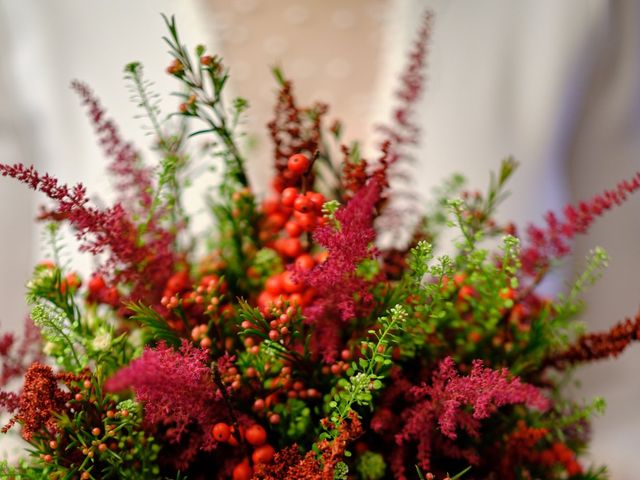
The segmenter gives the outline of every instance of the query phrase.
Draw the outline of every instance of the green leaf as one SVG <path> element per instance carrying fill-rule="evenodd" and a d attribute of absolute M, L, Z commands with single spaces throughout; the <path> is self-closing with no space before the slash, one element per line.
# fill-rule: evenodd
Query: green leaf
<path fill-rule="evenodd" d="M 164 318 L 160 314 L 150 307 L 145 305 L 141 302 L 136 303 L 130 303 L 126 305 L 134 314 L 131 319 L 140 323 L 148 332 L 150 337 L 156 341 L 163 341 L 174 347 L 178 347 L 181 342 L 179 338 L 176 334 L 169 326 Z"/>

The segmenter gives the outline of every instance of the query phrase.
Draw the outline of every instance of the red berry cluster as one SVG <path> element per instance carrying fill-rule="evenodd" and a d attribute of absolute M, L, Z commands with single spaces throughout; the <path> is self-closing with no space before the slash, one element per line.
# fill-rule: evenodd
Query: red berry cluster
<path fill-rule="evenodd" d="M 581 474 L 582 472 L 582 466 L 577 462 L 575 453 L 563 443 L 558 442 L 548 449 L 541 452 L 540 451 L 539 458 L 540 463 L 551 468 L 557 465 L 562 465 L 570 477 Z"/>
<path fill-rule="evenodd" d="M 275 341 L 284 340 L 286 342 L 294 326 L 294 321 L 299 319 L 298 311 L 294 304 L 287 306 L 282 300 L 278 300 L 276 305 L 271 305 L 268 312 L 265 313 L 265 318 L 269 323 L 269 329 L 266 333 L 270 340 Z M 253 328 L 254 329 L 259 328 L 246 319 L 241 325 L 245 329 Z M 245 338 L 245 346 L 252 348 L 255 343 L 251 337 Z"/>
<path fill-rule="evenodd" d="M 320 392 L 314 388 L 308 388 L 301 379 L 293 380 L 291 367 L 285 365 L 281 370 L 277 376 L 264 383 L 270 392 L 265 396 L 256 398 L 253 404 L 253 409 L 258 415 L 266 417 L 271 424 L 276 425 L 280 423 L 280 415 L 273 411 L 273 407 L 278 404 L 285 402 L 288 398 L 299 398 L 303 400 L 310 399 L 317 399 L 321 397 Z M 248 370 L 246 375 L 252 377 L 256 375 L 255 370 L 252 372 Z"/>
<path fill-rule="evenodd" d="M 120 296 L 116 287 L 108 287 L 102 275 L 98 274 L 94 274 L 89 280 L 87 285 L 88 291 L 87 296 L 87 300 L 92 303 L 103 303 L 115 307 L 119 304 Z"/>
<path fill-rule="evenodd" d="M 226 443 L 233 447 L 238 447 L 242 441 L 254 449 L 251 458 L 253 465 L 270 463 L 275 453 L 275 449 L 271 445 L 267 443 L 267 432 L 260 424 L 254 424 L 246 428 L 240 427 L 237 431 L 233 425 L 222 422 L 213 426 L 211 432 L 214 439 L 219 442 Z M 244 458 L 233 470 L 232 476 L 233 480 L 249 480 L 253 475 L 253 470 L 248 458 Z"/>
<path fill-rule="evenodd" d="M 295 280 L 293 270 L 305 271 L 314 267 L 322 258 L 313 258 L 308 252 L 310 245 L 304 234 L 310 232 L 317 226 L 326 223 L 327 218 L 322 215 L 322 209 L 326 198 L 320 193 L 291 186 L 278 191 L 276 196 L 265 201 L 262 208 L 265 218 L 261 236 L 268 246 L 274 249 L 293 269 L 271 275 L 266 281 L 265 288 L 258 298 L 258 305 L 265 314 L 278 298 L 293 305 L 305 306 L 312 300 L 313 293 Z M 304 154 L 296 154 L 289 157 L 287 171 L 292 178 L 299 178 L 304 186 L 305 175 L 309 175 L 312 163 Z"/>
<path fill-rule="evenodd" d="M 212 345 L 212 341 L 208 334 L 208 320 L 213 316 L 225 315 L 228 309 L 233 308 L 228 305 L 223 305 L 224 296 L 228 288 L 226 283 L 217 275 L 213 274 L 203 275 L 196 286 L 190 286 L 190 278 L 187 271 L 183 270 L 172 275 L 167 282 L 160 302 L 162 306 L 166 308 L 170 314 L 180 312 L 182 318 L 188 318 L 193 327 L 190 333 L 194 342 L 199 342 L 201 347 L 208 348 Z M 172 328 L 180 330 L 183 326 L 182 320 L 175 315 L 170 315 L 167 321 Z"/>
<path fill-rule="evenodd" d="M 307 388 L 305 382 L 292 376 L 292 368 L 286 364 L 273 371 L 274 376 L 267 378 L 259 378 L 259 372 L 253 367 L 246 368 L 245 375 L 250 380 L 259 380 L 263 393 L 254 400 L 252 408 L 256 414 L 266 419 L 273 425 L 280 423 L 280 415 L 274 411 L 274 406 L 284 402 L 289 398 L 312 399 L 320 398 L 320 392 L 314 388 Z M 292 342 L 291 332 L 300 331 L 302 318 L 297 307 L 283 303 L 282 299 L 278 299 L 265 316 L 267 323 L 264 333 L 271 341 L 278 342 L 288 349 L 294 350 L 300 348 Z M 260 351 L 259 337 L 255 336 L 248 336 L 244 342 L 248 352 L 253 355 L 257 355 Z M 261 328 L 246 320 L 242 324 L 243 328 L 248 329 L 261 330 Z M 265 372 L 270 372 L 271 364 L 265 363 Z"/>

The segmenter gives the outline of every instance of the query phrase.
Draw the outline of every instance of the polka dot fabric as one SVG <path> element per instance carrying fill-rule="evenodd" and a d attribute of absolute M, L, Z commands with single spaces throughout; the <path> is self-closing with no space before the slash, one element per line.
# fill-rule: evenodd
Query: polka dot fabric
<path fill-rule="evenodd" d="M 270 168 L 271 146 L 267 135 L 266 124 L 271 117 L 276 85 L 268 66 L 278 65 L 294 83 L 296 96 L 301 105 L 323 100 L 330 105 L 329 119 L 342 119 L 346 125 L 345 140 L 365 139 L 372 131 L 370 105 L 375 89 L 379 68 L 382 34 L 390 0 L 333 0 L 311 1 L 271 0 L 210 0 L 201 2 L 212 20 L 211 28 L 219 39 L 225 64 L 231 68 L 231 84 L 234 94 L 249 99 L 251 115 L 244 127 L 252 139 L 253 151 L 250 169 L 258 178 L 264 178 Z"/>

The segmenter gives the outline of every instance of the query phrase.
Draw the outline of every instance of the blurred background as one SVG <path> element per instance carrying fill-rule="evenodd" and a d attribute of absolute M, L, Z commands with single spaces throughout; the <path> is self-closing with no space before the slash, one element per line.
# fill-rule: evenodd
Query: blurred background
<path fill-rule="evenodd" d="M 430 189 L 456 170 L 465 174 L 471 187 L 483 189 L 500 160 L 511 153 L 521 164 L 499 218 L 515 220 L 522 227 L 568 201 L 585 199 L 636 173 L 640 165 L 640 5 L 636 1 L 542 0 L 431 1 L 427 0 L 110 0 L 0 0 L 0 162 L 33 164 L 67 183 L 81 182 L 107 200 L 110 194 L 103 160 L 86 116 L 68 85 L 73 78 L 88 82 L 120 127 L 123 137 L 130 139 L 152 160 L 150 148 L 121 73 L 126 62 L 140 60 L 156 91 L 166 95 L 176 86 L 164 72 L 168 59 L 162 39 L 164 27 L 160 12 L 176 15 L 184 43 L 209 45 L 209 51 L 221 54 L 230 68 L 232 93 L 247 98 L 251 106 L 245 126 L 251 180 L 260 194 L 267 192 L 271 150 L 265 126 L 270 117 L 275 87 L 269 67 L 279 65 L 295 81 L 296 95 L 303 105 L 319 99 L 331 103 L 330 117 L 344 121 L 347 140 L 361 139 L 366 153 L 376 152 L 374 125 L 387 119 L 391 108 L 395 83 L 424 8 L 435 11 L 427 91 L 417 108 L 423 135 L 412 170 L 415 194 L 427 199 Z M 611 255 L 610 266 L 601 281 L 589 290 L 584 318 L 590 329 L 604 329 L 627 316 L 636 315 L 640 301 L 640 198 L 633 198 L 598 222 L 588 235 L 578 239 L 574 256 L 567 261 L 566 274 L 555 279 L 557 289 L 583 266 L 586 253 L 598 244 Z M 640 465 L 637 447 L 640 443 L 639 385 L 640 345 L 615 360 L 581 369 L 579 397 L 605 396 L 608 406 L 606 414 L 595 421 L 591 460 L 609 465 L 613 480 L 636 480 Z M 0 329 L 18 331 L 25 315 L 24 288 L 34 264 L 41 259 L 39 227 L 32 221 L 43 198 L 6 179 L 0 178 Z M 167 113 L 176 109 L 176 98 L 165 96 L 161 107 Z"/>

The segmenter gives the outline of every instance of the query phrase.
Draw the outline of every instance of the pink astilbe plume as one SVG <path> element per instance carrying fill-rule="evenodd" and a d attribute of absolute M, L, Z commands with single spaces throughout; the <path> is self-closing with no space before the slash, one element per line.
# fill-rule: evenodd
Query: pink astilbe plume
<path fill-rule="evenodd" d="M 482 360 L 474 360 L 469 376 L 459 376 L 452 357 L 447 357 L 440 364 L 438 370 L 434 372 L 431 384 L 412 387 L 407 398 L 415 404 L 403 414 L 404 425 L 400 433 L 396 435 L 396 442 L 401 446 L 410 442 L 416 442 L 419 465 L 427 471 L 431 467 L 431 453 L 435 450 L 446 456 L 463 459 L 471 464 L 478 464 L 480 458 L 474 449 L 455 444 L 458 435 L 457 430 L 463 430 L 470 438 L 480 438 L 480 420 L 488 418 L 500 407 L 512 404 L 521 404 L 544 411 L 550 407 L 550 401 L 534 386 L 522 383 L 517 377 L 511 379 L 507 369 L 493 370 L 484 366 Z"/>
<path fill-rule="evenodd" d="M 545 218 L 546 226 L 542 228 L 531 224 L 527 229 L 528 244 L 523 248 L 521 256 L 524 271 L 532 275 L 545 271 L 549 266 L 551 260 L 565 256 L 571 251 L 571 241 L 576 234 L 585 234 L 596 218 L 600 216 L 613 207 L 621 205 L 626 200 L 628 195 L 636 192 L 640 187 L 640 172 L 637 172 L 631 179 L 620 182 L 616 187 L 577 205 L 567 205 L 564 209 L 562 219 L 553 212 L 548 212 Z"/>
<path fill-rule="evenodd" d="M 184 340 L 178 352 L 162 342 L 155 348 L 146 347 L 142 356 L 121 370 L 106 382 L 105 388 L 109 391 L 118 391 L 131 387 L 137 399 L 144 405 L 144 421 L 163 429 L 165 438 L 169 443 L 176 444 L 188 442 L 188 446 L 181 448 L 178 456 L 174 459 L 178 468 L 185 468 L 201 450 L 210 451 L 218 445 L 209 433 L 213 425 L 220 421 L 226 420 L 223 399 L 213 380 L 210 368 L 208 352 Z"/>
<path fill-rule="evenodd" d="M 134 300 L 143 299 L 151 303 L 155 300 L 169 276 L 173 273 L 174 257 L 172 250 L 173 234 L 165 230 L 159 229 L 147 231 L 143 242 L 140 241 L 138 228 L 133 222 L 129 213 L 118 203 L 111 208 L 100 209 L 91 205 L 84 186 L 80 184 L 70 187 L 47 174 L 41 175 L 33 166 L 27 167 L 21 164 L 9 165 L 0 163 L 0 175 L 15 178 L 35 190 L 43 193 L 56 202 L 56 207 L 43 213 L 43 218 L 66 221 L 75 229 L 76 236 L 81 243 L 80 250 L 89 252 L 95 256 L 107 251 L 109 255 L 103 270 L 107 272 L 115 272 L 115 282 L 132 284 L 130 299 Z"/>
<path fill-rule="evenodd" d="M 120 201 L 129 208 L 135 208 L 150 209 L 152 201 L 152 193 L 151 169 L 143 166 L 138 153 L 131 143 L 122 139 L 116 126 L 112 119 L 106 117 L 106 113 L 99 101 L 87 84 L 76 80 L 71 85 L 87 108 L 89 117 L 93 124 L 101 146 L 107 157 L 111 158 L 112 162 L 109 166 L 109 171 L 114 175 L 116 182 L 115 187 L 120 196 Z"/>
<path fill-rule="evenodd" d="M 391 124 L 377 127 L 383 136 L 380 146 L 381 153 L 372 175 L 379 177 L 383 188 L 387 189 L 391 175 L 406 184 L 410 176 L 397 168 L 400 161 L 405 165 L 412 159 L 406 147 L 414 146 L 419 142 L 420 134 L 420 129 L 414 120 L 416 106 L 425 89 L 426 77 L 426 71 L 433 20 L 433 12 L 427 10 L 423 15 L 422 22 L 411 50 L 405 67 L 400 77 L 400 86 L 396 94 L 397 104 L 393 111 Z M 388 205 L 386 212 L 379 220 L 379 227 L 388 230 L 392 227 L 398 227 L 398 223 L 403 223 L 409 219 L 399 220 L 408 214 L 419 212 L 419 208 L 415 208 L 416 197 L 415 192 L 405 192 L 402 196 L 402 190 L 395 188 L 394 198 L 398 200 L 405 200 L 405 204 L 412 205 L 401 208 L 393 202 L 394 206 Z M 389 171 L 394 166 L 393 172 Z"/>
<path fill-rule="evenodd" d="M 339 340 L 339 336 L 328 334 L 322 323 L 333 322 L 336 318 L 345 321 L 355 318 L 358 304 L 365 305 L 371 300 L 371 293 L 367 291 L 368 283 L 356 275 L 357 266 L 363 260 L 371 257 L 376 253 L 371 243 L 376 239 L 373 224 L 375 206 L 379 199 L 381 190 L 378 180 L 374 178 L 361 188 L 349 202 L 335 213 L 335 217 L 340 227 L 330 224 L 315 229 L 314 240 L 328 251 L 327 259 L 309 271 L 299 273 L 303 281 L 316 292 L 316 299 L 305 311 L 308 320 L 318 326 L 317 331 L 325 331 L 318 339 L 321 343 L 319 347 L 327 361 L 336 354 L 335 341 Z M 339 325 L 332 325 L 328 328 L 339 328 Z"/>
<path fill-rule="evenodd" d="M 44 357 L 41 340 L 40 331 L 33 323 L 30 317 L 26 317 L 22 336 L 18 337 L 11 333 L 6 333 L 0 336 L 0 388 L 5 387 L 11 380 L 19 378 L 23 376 L 31 364 L 35 362 L 43 362 Z"/>
<path fill-rule="evenodd" d="M 379 130 L 384 134 L 383 142 L 388 141 L 392 144 L 396 155 L 401 154 L 397 149 L 402 146 L 416 144 L 419 140 L 420 128 L 414 123 L 413 118 L 416 104 L 423 94 L 425 85 L 427 61 L 429 50 L 429 41 L 431 36 L 433 20 L 433 12 L 427 11 L 423 16 L 421 25 L 408 57 L 408 61 L 400 77 L 401 84 L 396 93 L 398 104 L 393 111 L 392 124 L 380 126 Z"/>

